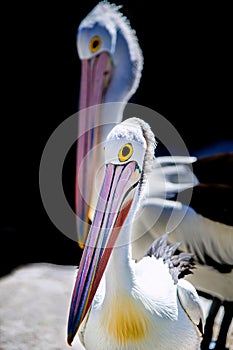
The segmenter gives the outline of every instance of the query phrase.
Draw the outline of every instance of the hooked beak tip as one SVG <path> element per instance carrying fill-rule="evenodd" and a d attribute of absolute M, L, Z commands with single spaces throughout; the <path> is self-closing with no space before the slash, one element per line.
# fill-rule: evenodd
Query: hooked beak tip
<path fill-rule="evenodd" d="M 78 242 L 79 247 L 82 249 L 84 249 L 84 244 L 82 242 Z"/>
<path fill-rule="evenodd" d="M 73 336 L 70 334 L 68 334 L 67 338 L 67 342 L 69 346 L 72 346 Z"/>

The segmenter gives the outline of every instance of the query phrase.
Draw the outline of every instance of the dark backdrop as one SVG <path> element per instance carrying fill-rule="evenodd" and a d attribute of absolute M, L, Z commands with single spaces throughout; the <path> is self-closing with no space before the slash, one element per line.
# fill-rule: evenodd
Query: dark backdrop
<path fill-rule="evenodd" d="M 38 182 L 38 173 L 40 158 L 47 139 L 58 125 L 69 116 L 77 111 L 79 90 L 80 64 L 76 49 L 76 34 L 79 23 L 98 1 L 77 0 L 57 3 L 39 1 L 27 4 L 9 2 L 2 7 L 3 18 L 1 35 L 2 61 L 1 174 L 1 210 L 0 221 L 1 233 L 0 238 L 1 260 L 0 271 L 2 275 L 20 264 L 42 261 L 63 264 L 78 264 L 81 252 L 75 243 L 61 234 L 50 221 L 44 209 L 40 198 Z M 151 108 L 163 115 L 175 126 L 183 138 L 191 154 L 197 154 L 208 148 L 215 150 L 215 144 L 225 147 L 232 138 L 232 101 L 232 45 L 230 9 L 223 5 L 212 5 L 160 2 L 142 1 L 135 1 L 118 1 L 114 3 L 123 5 L 122 12 L 129 18 L 131 25 L 136 31 L 144 56 L 144 67 L 140 86 L 131 101 Z M 64 171 L 64 185 L 67 197 L 73 207 L 74 197 L 75 150 L 73 146 L 66 160 Z"/>

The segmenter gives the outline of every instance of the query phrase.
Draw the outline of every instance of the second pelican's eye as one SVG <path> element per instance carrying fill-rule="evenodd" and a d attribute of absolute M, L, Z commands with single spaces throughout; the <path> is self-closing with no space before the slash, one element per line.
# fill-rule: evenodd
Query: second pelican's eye
<path fill-rule="evenodd" d="M 132 156 L 133 152 L 133 148 L 132 144 L 128 143 L 129 144 L 126 144 L 121 148 L 119 152 L 118 157 L 121 162 L 125 162 L 126 161 Z"/>
<path fill-rule="evenodd" d="M 93 53 L 97 52 L 100 49 L 101 45 L 101 40 L 99 36 L 95 36 L 91 38 L 89 45 L 90 51 Z"/>

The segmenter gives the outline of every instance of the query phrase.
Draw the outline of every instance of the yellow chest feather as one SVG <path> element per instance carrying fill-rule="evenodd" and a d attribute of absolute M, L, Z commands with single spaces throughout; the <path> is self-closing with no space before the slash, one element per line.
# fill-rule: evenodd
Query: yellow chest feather
<path fill-rule="evenodd" d="M 102 319 L 102 323 L 104 327 L 107 332 L 109 337 L 113 337 L 117 343 L 121 343 L 134 342 L 141 340 L 148 335 L 149 327 L 149 321 L 145 314 L 140 307 L 139 302 L 125 295 L 123 297 L 122 295 L 118 296 L 116 294 L 106 306 L 103 315 Z"/>

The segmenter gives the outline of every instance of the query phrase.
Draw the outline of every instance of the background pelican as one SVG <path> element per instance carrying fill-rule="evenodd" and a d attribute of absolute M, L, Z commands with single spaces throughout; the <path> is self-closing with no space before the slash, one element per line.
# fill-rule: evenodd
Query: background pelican
<path fill-rule="evenodd" d="M 68 334 L 68 343 L 71 343 L 76 332 L 83 320 L 82 328 L 80 336 L 86 349 L 104 349 L 108 350 L 127 349 L 196 349 L 200 348 L 200 332 L 202 320 L 202 312 L 197 294 L 192 285 L 187 282 L 178 279 L 188 273 L 193 266 L 191 254 L 182 253 L 175 256 L 179 244 L 166 245 L 166 234 L 154 242 L 143 259 L 135 264 L 131 257 L 130 237 L 132 220 L 135 212 L 140 206 L 140 200 L 143 195 L 145 179 L 152 166 L 155 142 L 153 134 L 147 123 L 137 118 L 131 118 L 114 127 L 107 138 L 105 147 L 106 163 L 105 175 L 93 221 L 87 239 L 83 253 L 73 294 L 70 312 Z"/>
<path fill-rule="evenodd" d="M 205 187 L 201 178 L 190 180 L 190 173 L 186 165 L 194 160 L 183 159 L 178 167 L 180 172 L 188 176 L 187 187 L 196 185 L 191 206 L 173 200 L 168 189 L 166 193 L 167 199 L 161 198 L 158 189 L 153 189 L 143 203 L 145 214 L 136 221 L 133 233 L 133 256 L 140 259 L 156 236 L 167 230 L 172 231 L 169 237 L 172 241 L 181 240 L 184 244 L 182 248 L 194 253 L 197 260 L 202 264 L 199 268 L 200 273 L 193 276 L 195 286 L 200 290 L 207 292 L 224 300 L 233 300 L 232 289 L 233 280 L 232 273 L 223 275 L 223 271 L 230 271 L 232 267 L 232 236 L 232 223 L 220 222 L 214 218 L 222 213 L 215 208 L 214 214 L 209 221 L 212 206 L 205 210 L 204 215 L 200 215 L 207 206 L 202 206 L 196 211 L 195 201 L 199 203 L 205 198 L 210 198 L 210 189 L 215 199 L 219 197 L 220 192 L 230 193 L 232 186 L 217 186 L 212 182 L 211 186 L 205 179 Z M 82 60 L 82 75 L 80 109 L 100 102 L 127 101 L 137 88 L 140 79 L 143 59 L 141 51 L 134 32 L 125 18 L 121 15 L 116 6 L 102 2 L 84 19 L 79 28 L 78 37 L 78 49 L 79 55 Z M 113 105 L 116 110 L 109 112 L 107 103 L 98 114 L 99 121 L 108 119 L 110 125 L 101 128 L 98 132 L 88 131 L 79 141 L 78 150 L 76 194 L 77 214 L 82 219 L 78 225 L 79 243 L 83 245 L 87 231 L 86 223 L 94 217 L 91 209 L 96 207 L 96 197 L 92 192 L 93 188 L 88 185 L 90 179 L 87 174 L 93 174 L 103 161 L 102 153 L 94 154 L 94 160 L 90 159 L 81 172 L 80 165 L 84 156 L 90 149 L 103 140 L 113 123 L 119 122 L 122 118 L 122 105 Z M 173 180 L 177 175 L 177 158 L 174 162 L 171 157 L 167 163 L 161 156 L 159 160 L 163 167 L 163 173 L 166 179 L 166 186 L 173 189 L 172 194 L 181 190 L 180 184 Z M 79 127 L 81 136 L 86 129 L 91 128 L 94 119 L 91 112 L 88 116 L 84 110 L 85 117 L 81 115 Z M 194 165 L 194 169 L 199 177 L 204 164 L 210 164 L 210 158 L 207 162 L 200 159 Z M 227 201 L 228 207 L 223 207 L 229 219 L 232 212 L 231 202 Z M 153 178 L 158 178 L 158 168 L 155 164 L 153 172 L 150 176 L 152 185 Z M 181 225 L 177 226 L 178 220 L 183 213 L 187 213 Z M 103 60 L 102 69 L 98 70 L 97 63 Z M 94 78 L 100 72 L 103 80 Z M 87 78 L 88 69 L 92 70 L 92 74 Z M 167 226 L 171 211 L 173 215 Z M 155 222 L 154 217 L 159 217 L 159 222 Z M 83 125 L 83 118 L 89 125 Z M 98 85 L 90 83 L 98 80 Z M 195 231 L 188 235 L 192 227 Z M 219 209 L 223 208 L 219 200 Z M 232 159 L 232 155 L 228 155 L 228 159 Z M 232 317 L 228 315 L 228 322 Z M 224 187 L 224 191 L 219 190 Z M 207 171 L 209 177 L 210 171 Z M 220 236 L 219 232 L 223 232 Z M 82 197 L 80 192 L 81 187 Z"/>

